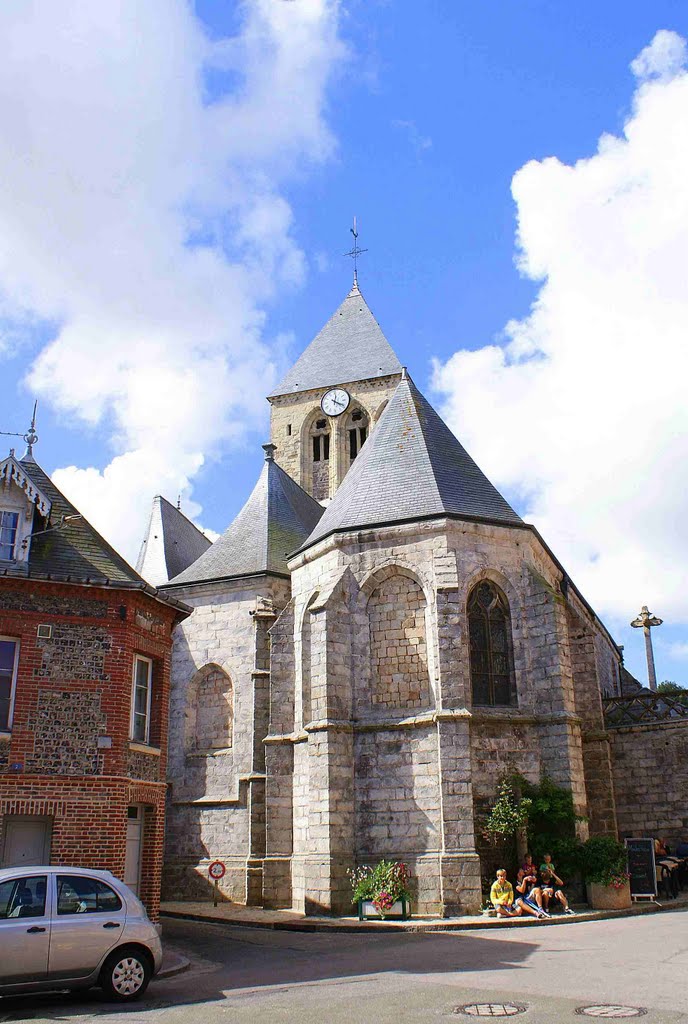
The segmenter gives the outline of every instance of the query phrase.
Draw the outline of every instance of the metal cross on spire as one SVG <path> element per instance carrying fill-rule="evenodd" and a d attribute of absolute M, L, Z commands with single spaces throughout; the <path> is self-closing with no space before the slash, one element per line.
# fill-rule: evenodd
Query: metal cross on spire
<path fill-rule="evenodd" d="M 640 615 L 629 624 L 633 627 L 638 628 L 642 627 L 644 632 L 648 670 L 649 689 L 657 691 L 657 685 L 653 651 L 651 633 L 651 628 L 661 625 L 663 620 L 652 615 L 649 611 L 647 606 L 643 606 Z"/>
<path fill-rule="evenodd" d="M 367 249 L 363 249 L 358 246 L 358 239 L 357 220 L 355 215 L 353 221 L 353 226 L 350 231 L 354 238 L 354 244 L 351 250 L 343 255 L 353 258 L 354 265 L 353 286 L 358 289 L 357 270 L 357 262 L 360 255 L 368 251 Z"/>

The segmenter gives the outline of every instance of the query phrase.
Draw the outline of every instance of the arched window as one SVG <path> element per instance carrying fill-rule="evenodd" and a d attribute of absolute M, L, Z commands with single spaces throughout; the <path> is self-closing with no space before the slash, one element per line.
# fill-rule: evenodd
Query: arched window
<path fill-rule="evenodd" d="M 471 592 L 468 602 L 468 615 L 470 646 L 470 665 L 473 703 L 477 705 L 496 706 L 512 705 L 516 703 L 515 681 L 513 667 L 511 627 L 508 601 L 496 585 L 487 579 L 476 585 Z"/>
<path fill-rule="evenodd" d="M 312 495 L 317 501 L 329 497 L 330 433 L 330 426 L 326 417 L 318 416 L 312 421 L 309 433 L 309 444 L 311 463 Z"/>
<path fill-rule="evenodd" d="M 363 445 L 367 439 L 369 431 L 369 420 L 365 411 L 360 408 L 355 408 L 350 413 L 347 419 L 345 437 L 346 448 L 350 465 L 360 452 Z"/>
<path fill-rule="evenodd" d="M 186 748 L 188 753 L 200 753 L 232 747 L 233 715 L 232 684 L 228 675 L 218 665 L 209 664 L 199 671 L 191 682 L 187 699 L 186 726 Z"/>

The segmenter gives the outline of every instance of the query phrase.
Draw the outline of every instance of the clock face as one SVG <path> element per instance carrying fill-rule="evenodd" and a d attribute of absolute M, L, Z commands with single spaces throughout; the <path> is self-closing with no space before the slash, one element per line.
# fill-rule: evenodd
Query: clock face
<path fill-rule="evenodd" d="M 350 397 L 347 391 L 342 388 L 335 388 L 326 392 L 321 399 L 321 407 L 324 413 L 331 417 L 335 417 L 346 411 L 350 402 Z"/>

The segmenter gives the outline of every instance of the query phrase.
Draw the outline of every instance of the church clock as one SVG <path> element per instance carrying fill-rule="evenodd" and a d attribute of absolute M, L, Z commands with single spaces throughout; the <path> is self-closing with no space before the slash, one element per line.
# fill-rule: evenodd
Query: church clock
<path fill-rule="evenodd" d="M 321 400 L 321 408 L 324 413 L 331 417 L 335 417 L 345 412 L 350 403 L 350 396 L 346 390 L 342 388 L 334 388 L 327 391 L 323 396 Z"/>

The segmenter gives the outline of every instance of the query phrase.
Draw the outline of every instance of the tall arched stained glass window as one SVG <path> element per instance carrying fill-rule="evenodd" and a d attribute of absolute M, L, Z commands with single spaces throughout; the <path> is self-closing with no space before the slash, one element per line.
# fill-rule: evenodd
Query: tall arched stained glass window
<path fill-rule="evenodd" d="M 516 703 L 515 682 L 513 668 L 511 627 L 509 606 L 506 598 L 496 585 L 488 579 L 477 584 L 471 592 L 468 602 L 468 612 L 470 647 L 470 665 L 473 703 L 477 705 L 490 706 L 512 705 Z"/>

